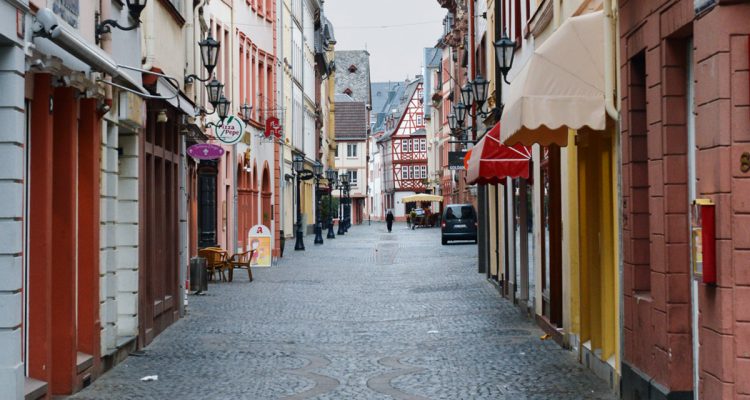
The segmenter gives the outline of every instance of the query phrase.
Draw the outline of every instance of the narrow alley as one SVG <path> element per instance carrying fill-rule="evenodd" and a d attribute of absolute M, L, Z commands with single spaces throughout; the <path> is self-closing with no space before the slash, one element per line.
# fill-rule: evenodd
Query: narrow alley
<path fill-rule="evenodd" d="M 363 224 L 321 246 L 308 245 L 305 252 L 288 251 L 274 268 L 254 268 L 254 282 L 248 282 L 245 271 L 237 271 L 232 283 L 211 283 L 205 296 L 190 296 L 187 315 L 140 353 L 132 355 L 72 399 L 510 399 L 614 399 L 606 384 L 576 361 L 574 353 L 563 349 L 551 340 L 541 340 L 542 331 L 507 300 L 501 298 L 492 284 L 476 271 L 476 244 L 440 245 L 439 229 L 408 230 L 402 222 L 389 235 L 383 223 Z M 158 375 L 158 381 L 140 381 L 148 375 Z"/>

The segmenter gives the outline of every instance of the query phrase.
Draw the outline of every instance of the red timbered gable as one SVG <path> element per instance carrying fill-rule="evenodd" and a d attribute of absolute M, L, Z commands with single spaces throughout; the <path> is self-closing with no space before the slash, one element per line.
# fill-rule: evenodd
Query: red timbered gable
<path fill-rule="evenodd" d="M 389 189 L 396 191 L 405 191 L 424 192 L 426 188 L 423 181 L 428 177 L 427 166 L 427 147 L 424 114 L 422 105 L 423 93 L 421 80 L 412 92 L 407 104 L 395 129 L 389 140 L 390 151 L 385 154 L 391 158 L 384 164 L 392 166 L 390 172 L 393 184 Z"/>

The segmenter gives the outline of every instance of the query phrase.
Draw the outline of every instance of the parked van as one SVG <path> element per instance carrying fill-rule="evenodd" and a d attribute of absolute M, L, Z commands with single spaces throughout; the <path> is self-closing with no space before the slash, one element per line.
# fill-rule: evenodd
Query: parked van
<path fill-rule="evenodd" d="M 471 240 L 477 244 L 477 214 L 472 204 L 451 204 L 444 207 L 441 225 L 441 240 L 444 246 L 451 240 Z"/>

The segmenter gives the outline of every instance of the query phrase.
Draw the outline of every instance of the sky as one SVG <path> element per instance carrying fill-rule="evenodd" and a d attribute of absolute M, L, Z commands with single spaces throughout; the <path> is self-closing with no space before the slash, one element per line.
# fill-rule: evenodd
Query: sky
<path fill-rule="evenodd" d="M 423 61 L 423 48 L 435 46 L 442 32 L 442 21 L 446 13 L 436 0 L 326 0 L 324 4 L 324 13 L 333 25 L 337 42 L 335 50 L 357 50 L 366 49 L 370 52 L 371 82 L 396 81 L 408 78 L 413 79 L 415 75 L 421 74 Z"/>

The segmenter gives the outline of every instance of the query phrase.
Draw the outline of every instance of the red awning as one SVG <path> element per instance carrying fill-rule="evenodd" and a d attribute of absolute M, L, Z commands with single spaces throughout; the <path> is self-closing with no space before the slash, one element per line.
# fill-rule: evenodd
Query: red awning
<path fill-rule="evenodd" d="M 500 123 L 498 123 L 467 153 L 465 161 L 467 168 L 467 184 L 492 184 L 503 183 L 506 177 L 514 178 L 519 177 L 529 179 L 529 161 L 532 157 L 531 148 L 520 144 L 509 146 L 503 145 L 500 141 Z"/>

